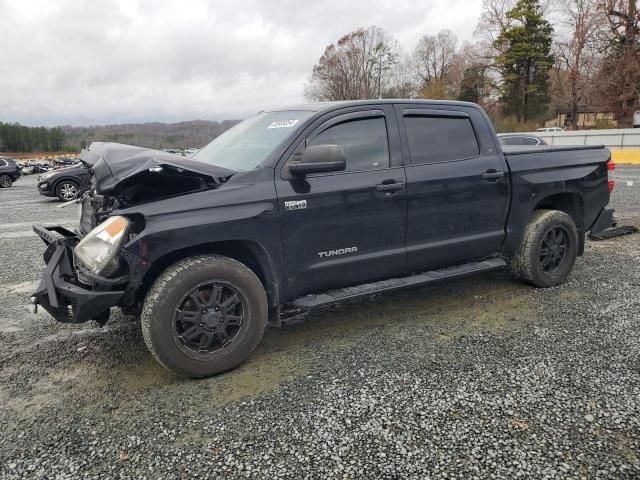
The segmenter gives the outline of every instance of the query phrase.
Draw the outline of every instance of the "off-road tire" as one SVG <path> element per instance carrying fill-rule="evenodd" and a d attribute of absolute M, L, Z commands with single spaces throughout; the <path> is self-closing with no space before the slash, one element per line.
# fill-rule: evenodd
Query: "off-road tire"
<path fill-rule="evenodd" d="M 77 182 L 69 180 L 64 180 L 56 185 L 55 190 L 56 197 L 61 201 L 68 202 L 76 198 L 77 198 L 80 188 L 79 184 Z M 63 193 L 63 189 L 65 185 L 70 185 L 76 188 L 76 194 L 74 198 L 65 198 Z"/>
<path fill-rule="evenodd" d="M 141 317 L 142 332 L 147 347 L 159 363 L 171 371 L 181 376 L 196 378 L 208 377 L 234 368 L 243 362 L 253 351 L 259 343 L 266 327 L 268 311 L 266 294 L 262 283 L 252 270 L 234 259 L 217 255 L 191 257 L 181 260 L 167 268 L 156 280 L 147 294 L 142 310 Z M 229 282 L 245 297 L 248 310 L 245 315 L 244 325 L 233 343 L 205 360 L 197 360 L 185 354 L 177 344 L 173 334 L 173 315 L 184 294 L 201 283 L 211 281 Z"/>
<path fill-rule="evenodd" d="M 2 174 L 4 175 L 0 175 L 0 188 L 9 188 L 12 186 L 13 180 L 10 175 Z"/>
<path fill-rule="evenodd" d="M 574 264 L 577 256 L 579 236 L 575 223 L 569 215 L 561 211 L 542 209 L 533 212 L 526 228 L 518 251 L 511 261 L 511 267 L 514 274 L 522 281 L 540 288 L 545 288 L 554 286 L 564 283 Z M 567 233 L 568 244 L 565 255 L 556 269 L 550 272 L 544 272 L 540 257 L 543 240 L 549 231 L 558 227 Z"/>

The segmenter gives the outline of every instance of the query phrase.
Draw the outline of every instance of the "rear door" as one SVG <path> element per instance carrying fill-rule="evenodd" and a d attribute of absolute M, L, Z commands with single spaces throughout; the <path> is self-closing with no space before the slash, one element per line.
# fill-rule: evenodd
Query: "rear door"
<path fill-rule="evenodd" d="M 498 156 L 493 134 L 484 117 L 477 109 L 460 106 L 437 105 L 432 108 L 418 108 L 414 105 L 398 105 L 396 111 L 400 124 L 406 168 L 408 204 L 407 249 L 408 269 L 413 270 L 431 269 L 461 263 L 496 252 L 500 247 L 504 237 L 509 195 L 508 172 L 502 155 Z"/>
<path fill-rule="evenodd" d="M 307 293 L 379 279 L 402 273 L 405 267 L 405 238 L 407 217 L 406 180 L 401 154 L 400 140 L 393 105 L 382 105 L 378 107 L 354 108 L 326 116 L 307 132 L 289 161 L 297 159 L 307 146 L 326 144 L 341 145 L 346 155 L 347 165 L 346 171 L 309 175 L 303 178 L 295 178 L 288 175 L 286 165 L 277 177 L 276 185 L 288 284 L 288 294 L 290 298 Z"/>

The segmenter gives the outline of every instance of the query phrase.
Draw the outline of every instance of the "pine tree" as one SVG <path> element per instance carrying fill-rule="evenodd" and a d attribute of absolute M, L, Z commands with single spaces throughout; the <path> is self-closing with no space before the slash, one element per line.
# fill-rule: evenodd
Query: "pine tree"
<path fill-rule="evenodd" d="M 546 111 L 549 100 L 548 94 L 549 72 L 554 60 L 551 50 L 553 29 L 549 22 L 544 18 L 539 0 L 518 0 L 514 8 L 507 12 L 507 17 L 512 20 L 495 41 L 494 46 L 503 52 L 496 59 L 496 65 L 502 76 L 501 87 L 502 107 L 505 115 L 515 115 L 516 119 L 521 123 L 540 118 Z"/>
<path fill-rule="evenodd" d="M 465 68 L 460 84 L 459 94 L 457 99 L 463 101 L 467 101 L 475 103 L 481 103 L 481 101 L 487 97 L 490 87 L 487 72 L 488 67 L 484 64 L 477 63 Z"/>

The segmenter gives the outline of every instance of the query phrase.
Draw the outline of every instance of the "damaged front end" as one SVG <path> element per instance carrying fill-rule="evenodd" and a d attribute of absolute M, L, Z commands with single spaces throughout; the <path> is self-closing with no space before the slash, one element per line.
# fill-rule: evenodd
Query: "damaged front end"
<path fill-rule="evenodd" d="M 116 278 L 107 278 L 96 275 L 85 276 L 84 281 L 80 281 L 78 271 L 74 265 L 74 251 L 80 240 L 76 234 L 60 226 L 45 227 L 40 225 L 33 225 L 34 232 L 40 236 L 47 246 L 44 256 L 46 267 L 39 285 L 32 298 L 32 302 L 35 306 L 40 305 L 58 321 L 68 323 L 79 323 L 94 319 L 104 324 L 109 317 L 110 307 L 118 304 L 124 295 L 126 286 L 129 282 L 129 275 Z"/>
<path fill-rule="evenodd" d="M 90 149 L 83 152 L 82 159 L 91 166 L 91 189 L 78 201 L 81 205 L 80 224 L 77 231 L 73 232 L 61 226 L 34 225 L 33 230 L 47 246 L 44 256 L 46 267 L 41 281 L 31 300 L 36 310 L 39 304 L 59 322 L 79 323 L 94 319 L 103 325 L 108 320 L 111 307 L 117 306 L 128 312 L 135 312 L 139 307 L 139 299 L 136 293 L 149 266 L 146 260 L 125 247 L 145 228 L 145 216 L 131 211 L 132 207 L 159 200 L 216 188 L 232 175 L 231 171 L 151 150 L 116 144 L 92 144 Z M 126 214 L 118 215 L 123 209 L 128 209 Z"/>

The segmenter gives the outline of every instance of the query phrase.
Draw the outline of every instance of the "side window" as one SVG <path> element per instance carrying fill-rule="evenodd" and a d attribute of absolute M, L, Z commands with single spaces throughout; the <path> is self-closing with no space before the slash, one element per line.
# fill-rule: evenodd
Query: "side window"
<path fill-rule="evenodd" d="M 0 159 L 0 167 L 4 167 L 8 166 L 8 164 L 4 159 Z"/>
<path fill-rule="evenodd" d="M 377 117 L 349 121 L 332 126 L 311 140 L 307 145 L 339 145 L 343 148 L 346 158 L 346 171 L 361 171 L 389 167 L 389 151 L 386 124 L 384 117 Z"/>
<path fill-rule="evenodd" d="M 538 145 L 538 143 L 539 143 L 537 139 L 530 137 L 525 137 L 525 142 L 523 142 L 527 145 Z"/>
<path fill-rule="evenodd" d="M 413 164 L 430 163 L 465 159 L 479 154 L 479 146 L 470 118 L 415 116 L 404 116 L 404 124 L 406 129 L 411 157 Z"/>

